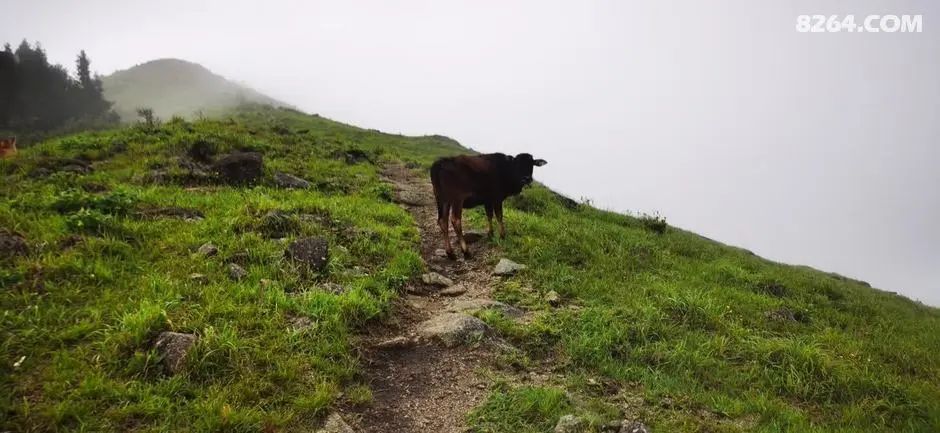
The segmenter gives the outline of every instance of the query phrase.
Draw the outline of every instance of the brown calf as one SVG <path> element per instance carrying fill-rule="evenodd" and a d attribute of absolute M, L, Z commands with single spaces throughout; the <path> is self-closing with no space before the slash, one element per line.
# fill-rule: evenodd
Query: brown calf
<path fill-rule="evenodd" d="M 444 246 L 448 256 L 452 259 L 456 258 L 449 237 L 449 225 L 453 225 L 461 249 L 465 257 L 469 257 L 469 252 L 462 231 L 462 209 L 484 205 L 488 220 L 488 233 L 491 237 L 493 233 L 492 217 L 495 215 L 500 226 L 500 237 L 505 238 L 502 203 L 507 197 L 519 194 L 523 188 L 531 183 L 533 168 L 547 164 L 545 160 L 535 159 L 528 153 L 519 154 L 514 157 L 499 153 L 479 155 L 465 155 L 438 159 L 431 167 L 430 173 L 438 211 L 438 223 L 444 237 Z"/>

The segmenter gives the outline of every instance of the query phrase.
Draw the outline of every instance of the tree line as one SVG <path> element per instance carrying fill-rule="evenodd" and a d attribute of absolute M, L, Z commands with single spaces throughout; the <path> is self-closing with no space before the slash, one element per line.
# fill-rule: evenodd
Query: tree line
<path fill-rule="evenodd" d="M 8 43 L 0 53 L 0 130 L 23 133 L 33 133 L 117 123 L 120 119 L 111 109 L 112 103 L 104 99 L 101 78 L 91 73 L 90 61 L 85 52 L 81 51 L 76 60 L 76 73 L 73 77 L 64 66 L 49 63 L 45 52 L 38 43 L 31 46 L 25 39 L 14 51 Z"/>

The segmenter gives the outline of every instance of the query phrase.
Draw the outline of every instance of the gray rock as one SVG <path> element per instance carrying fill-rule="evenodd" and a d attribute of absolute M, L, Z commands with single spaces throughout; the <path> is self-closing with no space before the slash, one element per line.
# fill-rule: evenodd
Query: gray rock
<path fill-rule="evenodd" d="M 214 170 L 219 174 L 221 180 L 226 183 L 232 185 L 239 185 L 252 184 L 259 180 L 263 174 L 263 159 L 261 154 L 256 152 L 237 152 L 224 156 L 217 160 L 213 166 Z"/>
<path fill-rule="evenodd" d="M 197 253 L 207 257 L 211 257 L 217 255 L 219 251 L 218 247 L 211 243 L 207 242 L 201 246 L 197 249 Z"/>
<path fill-rule="evenodd" d="M 437 248 L 433 253 L 433 255 L 437 257 L 446 257 L 446 250 L 442 248 Z"/>
<path fill-rule="evenodd" d="M 494 269 L 493 273 L 494 275 L 505 276 L 512 275 L 519 271 L 527 268 L 527 266 L 520 264 L 514 262 L 506 258 L 502 258 L 497 264 Z"/>
<path fill-rule="evenodd" d="M 556 433 L 580 433 L 585 430 L 586 424 L 582 418 L 569 414 L 560 417 L 553 431 Z"/>
<path fill-rule="evenodd" d="M 356 433 L 344 420 L 339 414 L 335 413 L 329 415 L 324 423 L 323 427 L 316 432 L 318 433 Z"/>
<path fill-rule="evenodd" d="M 287 173 L 279 172 L 275 174 L 273 179 L 276 186 L 288 189 L 306 189 L 311 187 L 311 183 L 308 181 L 296 176 Z"/>
<path fill-rule="evenodd" d="M 422 282 L 426 284 L 431 285 L 442 287 L 451 287 L 454 283 L 452 280 L 436 272 L 431 272 L 421 275 Z"/>
<path fill-rule="evenodd" d="M 166 372 L 172 375 L 177 373 L 183 369 L 186 356 L 198 339 L 196 335 L 174 332 L 161 332 L 158 336 L 154 345 L 155 349 L 162 359 L 161 362 Z"/>
<path fill-rule="evenodd" d="M 462 284 L 457 284 L 442 290 L 438 292 L 440 295 L 445 296 L 454 297 L 462 295 L 467 292 L 467 288 Z"/>
<path fill-rule="evenodd" d="M 405 189 L 395 192 L 394 199 L 395 202 L 411 206 L 423 206 L 431 204 L 431 198 L 417 190 L 409 189 Z"/>
<path fill-rule="evenodd" d="M 205 274 L 197 273 L 193 273 L 189 275 L 190 280 L 197 282 L 201 282 L 199 283 L 205 282 L 209 279 L 208 278 Z"/>
<path fill-rule="evenodd" d="M 446 347 L 454 347 L 484 337 L 488 331 L 488 326 L 479 319 L 465 314 L 457 313 L 445 313 L 421 323 L 418 328 L 418 333 L 422 338 L 439 341 Z"/>
<path fill-rule="evenodd" d="M 306 266 L 315 271 L 322 271 L 326 267 L 329 257 L 329 248 L 327 239 L 319 237 L 305 237 L 290 243 L 285 252 L 285 256 L 292 261 Z"/>
<path fill-rule="evenodd" d="M 556 291 L 552 290 L 545 294 L 544 300 L 552 306 L 558 306 L 561 302 L 561 297 Z"/>
<path fill-rule="evenodd" d="M 628 422 L 624 421 L 623 426 L 620 428 L 619 433 L 650 433 L 651 430 L 644 424 L 638 421 Z"/>
<path fill-rule="evenodd" d="M 235 281 L 239 281 L 243 279 L 248 276 L 248 272 L 244 268 L 237 264 L 233 263 L 228 263 L 228 269 L 229 277 Z"/>
<path fill-rule="evenodd" d="M 506 316 L 513 317 L 519 317 L 523 315 L 522 310 L 501 302 L 489 299 L 467 299 L 454 302 L 447 310 L 451 312 L 466 313 L 470 314 L 483 310 L 494 310 L 499 312 Z"/>
<path fill-rule="evenodd" d="M 29 253 L 29 249 L 24 237 L 4 231 L 0 231 L 0 259 L 9 258 L 25 255 Z"/>

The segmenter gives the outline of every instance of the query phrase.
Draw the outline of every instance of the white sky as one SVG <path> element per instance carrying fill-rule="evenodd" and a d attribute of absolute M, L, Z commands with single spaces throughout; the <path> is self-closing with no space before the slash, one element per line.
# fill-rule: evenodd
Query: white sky
<path fill-rule="evenodd" d="M 530 152 L 549 161 L 535 178 L 575 198 L 589 197 L 599 206 L 618 210 L 659 211 L 673 224 L 781 261 L 803 264 L 863 279 L 881 287 L 940 306 L 940 26 L 940 4 L 929 0 L 753 1 L 330 1 L 102 1 L 0 0 L 0 41 L 40 40 L 52 60 L 71 67 L 79 49 L 88 50 L 94 69 L 105 74 L 156 58 L 178 56 L 311 112 L 360 126 L 408 134 L 444 134 L 480 151 Z M 923 33 L 796 33 L 798 14 L 830 14 L 922 14 Z"/>

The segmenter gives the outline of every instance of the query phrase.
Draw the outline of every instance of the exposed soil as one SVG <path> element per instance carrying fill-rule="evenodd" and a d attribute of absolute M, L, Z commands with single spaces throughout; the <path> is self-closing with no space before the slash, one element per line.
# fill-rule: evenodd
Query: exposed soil
<path fill-rule="evenodd" d="M 432 190 L 428 179 L 403 166 L 390 166 L 382 174 L 394 186 L 397 202 L 409 210 L 417 223 L 421 234 L 421 253 L 430 270 L 444 275 L 465 288 L 466 292 L 456 296 L 442 296 L 439 289 L 414 280 L 406 289 L 407 293 L 395 306 L 392 317 L 387 325 L 364 337 L 366 345 L 366 374 L 373 391 L 373 403 L 348 416 L 359 432 L 462 432 L 466 430 L 466 414 L 481 403 L 485 395 L 487 381 L 483 374 L 496 350 L 490 344 L 471 344 L 448 348 L 440 344 L 418 338 L 417 326 L 423 321 L 447 312 L 451 305 L 461 301 L 490 298 L 492 284 L 490 252 L 485 239 L 470 244 L 472 258 L 454 261 L 438 255 L 442 244 Z M 390 341 L 397 342 L 390 345 L 381 344 Z"/>

